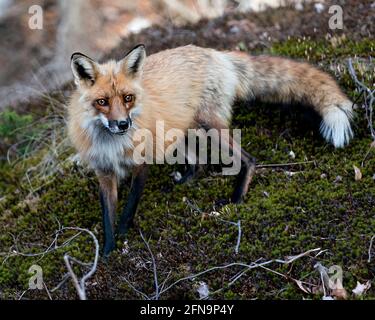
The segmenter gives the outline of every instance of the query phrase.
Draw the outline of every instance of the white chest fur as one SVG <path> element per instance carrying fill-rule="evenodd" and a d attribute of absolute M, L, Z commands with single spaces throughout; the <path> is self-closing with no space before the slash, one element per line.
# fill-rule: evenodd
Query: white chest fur
<path fill-rule="evenodd" d="M 91 147 L 89 149 L 87 155 L 87 160 L 92 168 L 104 172 L 113 172 L 120 178 L 125 177 L 129 169 L 134 166 L 134 162 L 132 158 L 127 156 L 126 151 L 133 148 L 133 145 L 128 132 L 124 135 L 112 135 L 103 128 L 98 127 L 93 130 Z"/>

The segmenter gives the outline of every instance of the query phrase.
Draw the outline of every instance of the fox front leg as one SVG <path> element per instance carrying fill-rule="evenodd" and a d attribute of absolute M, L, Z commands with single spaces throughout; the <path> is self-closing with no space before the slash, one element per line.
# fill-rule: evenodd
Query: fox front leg
<path fill-rule="evenodd" d="M 103 254 L 105 257 L 109 255 L 110 252 L 114 250 L 115 246 L 114 227 L 115 214 L 116 210 L 117 202 L 117 189 L 118 189 L 116 176 L 111 173 L 109 174 L 97 173 L 99 181 L 100 189 L 100 200 L 103 220 L 104 242 Z"/>
<path fill-rule="evenodd" d="M 176 181 L 176 184 L 183 184 L 191 180 L 195 176 L 196 170 L 196 165 L 194 164 L 187 164 L 187 169 L 180 179 Z"/>
<path fill-rule="evenodd" d="M 131 186 L 129 195 L 125 206 L 122 214 L 120 218 L 119 227 L 119 235 L 126 235 L 129 229 L 133 224 L 134 215 L 135 215 L 139 201 L 143 192 L 144 188 L 147 178 L 148 169 L 147 165 L 142 165 L 135 168 L 133 171 Z"/>
<path fill-rule="evenodd" d="M 201 171 L 201 167 L 196 163 L 197 159 L 193 158 L 192 160 L 189 156 L 191 151 L 194 156 L 199 155 L 199 152 L 196 145 L 193 146 L 194 149 L 189 149 L 188 137 L 185 137 L 185 152 L 186 170 L 182 176 L 177 182 L 176 180 L 176 184 L 183 184 L 191 180 L 195 177 L 197 173 Z"/>

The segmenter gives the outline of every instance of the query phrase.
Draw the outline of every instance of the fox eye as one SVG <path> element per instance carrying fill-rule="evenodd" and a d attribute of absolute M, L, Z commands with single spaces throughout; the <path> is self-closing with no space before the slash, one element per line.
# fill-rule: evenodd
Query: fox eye
<path fill-rule="evenodd" d="M 96 100 L 96 103 L 100 106 L 106 106 L 108 105 L 108 101 L 105 99 L 100 99 Z"/>
<path fill-rule="evenodd" d="M 133 101 L 134 97 L 133 95 L 129 94 L 130 95 L 125 95 L 124 98 L 125 102 L 128 103 Z"/>

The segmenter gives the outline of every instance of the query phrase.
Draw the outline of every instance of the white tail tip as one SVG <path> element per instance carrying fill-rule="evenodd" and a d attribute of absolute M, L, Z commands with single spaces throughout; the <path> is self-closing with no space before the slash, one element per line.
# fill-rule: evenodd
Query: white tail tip
<path fill-rule="evenodd" d="M 352 105 L 350 101 L 346 103 L 339 106 L 332 106 L 325 112 L 320 128 L 321 133 L 326 140 L 331 143 L 337 148 L 343 147 L 348 144 L 350 140 L 353 136 L 353 132 L 351 128 L 350 122 L 352 117 Z"/>

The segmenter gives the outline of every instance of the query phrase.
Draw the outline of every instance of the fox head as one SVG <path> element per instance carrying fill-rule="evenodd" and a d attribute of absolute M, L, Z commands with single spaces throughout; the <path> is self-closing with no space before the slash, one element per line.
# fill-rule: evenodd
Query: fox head
<path fill-rule="evenodd" d="M 71 67 L 76 85 L 80 96 L 80 104 L 77 108 L 83 108 L 84 116 L 85 120 L 83 126 L 98 126 L 114 135 L 118 135 L 125 134 L 133 125 L 133 119 L 140 110 L 142 91 L 140 83 L 144 61 L 145 61 L 146 54 L 144 45 L 139 45 L 134 48 L 120 61 L 109 61 L 105 63 L 99 63 L 81 53 L 74 53 L 71 57 Z"/>

